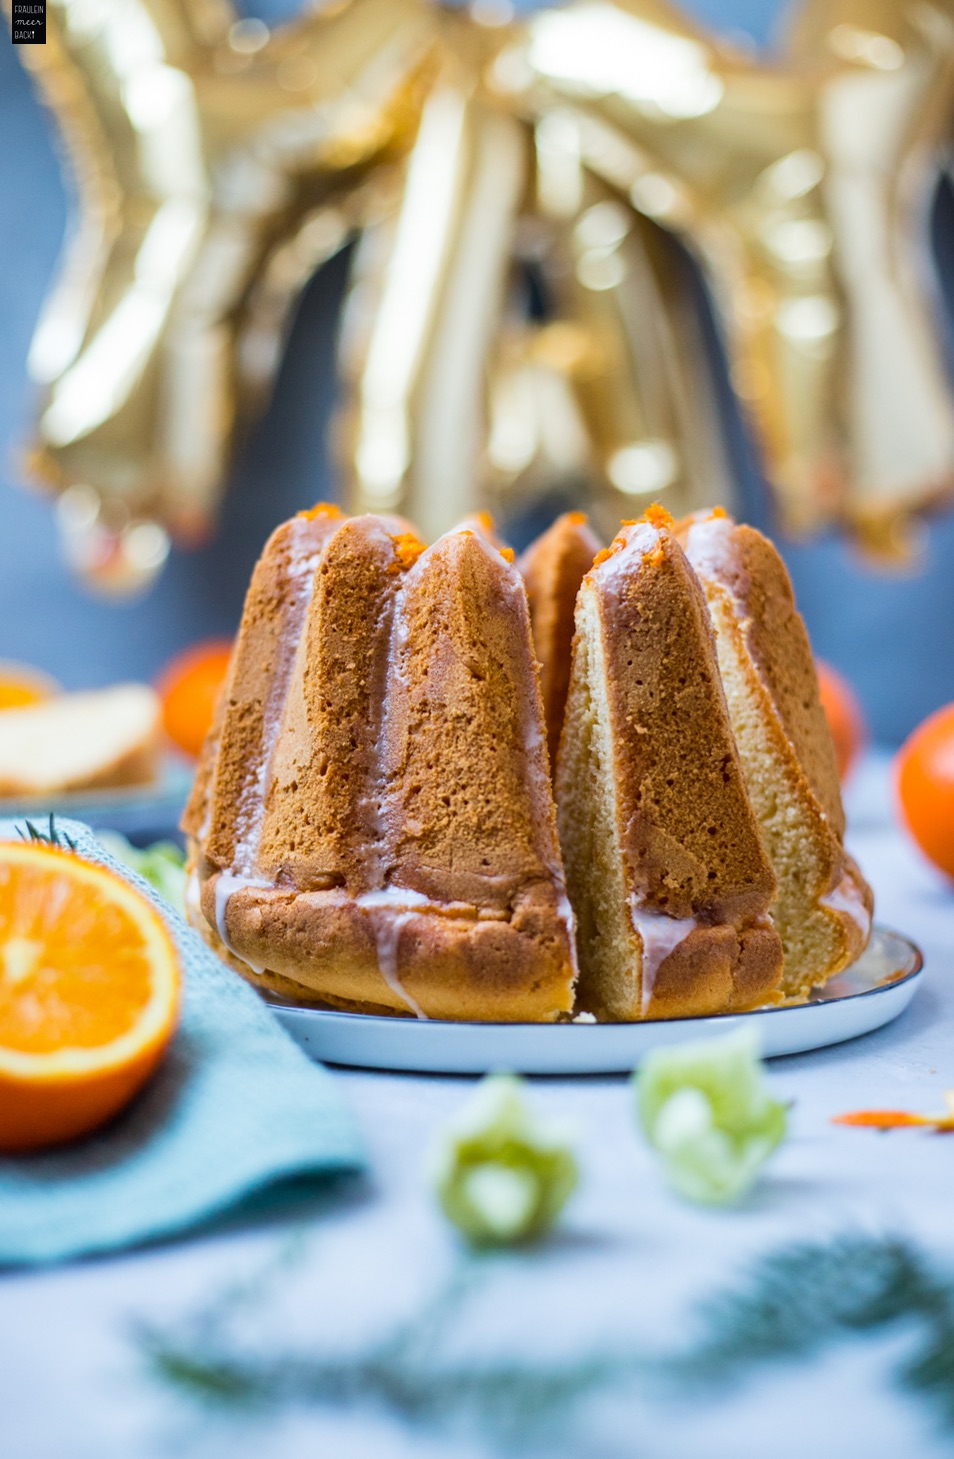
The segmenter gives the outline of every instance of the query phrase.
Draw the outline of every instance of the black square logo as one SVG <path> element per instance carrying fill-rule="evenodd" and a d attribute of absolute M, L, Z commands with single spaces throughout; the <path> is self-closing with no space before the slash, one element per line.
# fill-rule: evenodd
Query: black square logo
<path fill-rule="evenodd" d="M 12 40 L 14 44 L 46 44 L 46 0 L 11 0 Z"/>

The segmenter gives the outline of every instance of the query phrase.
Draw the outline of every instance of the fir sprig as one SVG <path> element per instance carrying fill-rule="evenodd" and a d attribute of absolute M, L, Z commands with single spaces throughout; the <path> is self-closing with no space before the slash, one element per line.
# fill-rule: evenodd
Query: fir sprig
<path fill-rule="evenodd" d="M 692 1347 L 668 1363 L 672 1380 L 722 1388 L 726 1382 L 749 1380 L 759 1369 L 775 1361 L 810 1360 L 838 1341 L 875 1332 L 906 1321 L 912 1324 L 916 1336 L 917 1354 L 895 1374 L 900 1386 L 932 1400 L 944 1427 L 954 1430 L 954 1278 L 935 1269 L 927 1256 L 902 1239 L 852 1236 L 825 1243 L 810 1242 L 781 1249 L 758 1262 L 741 1288 L 716 1295 L 700 1308 L 700 1337 Z"/>
<path fill-rule="evenodd" d="M 77 848 L 76 843 L 67 833 L 57 828 L 54 813 L 50 811 L 47 831 L 41 830 L 29 819 L 25 820 L 26 830 L 18 826 L 17 833 L 24 842 L 54 846 L 75 853 Z"/>
<path fill-rule="evenodd" d="M 917 1350 L 894 1374 L 901 1388 L 930 1402 L 943 1429 L 954 1433 L 954 1279 L 908 1242 L 894 1238 L 853 1236 L 786 1246 L 759 1259 L 740 1283 L 707 1298 L 695 1310 L 696 1337 L 685 1348 L 666 1354 L 637 1346 L 592 1351 L 567 1360 L 513 1360 L 470 1355 L 448 1361 L 449 1337 L 463 1332 L 466 1300 L 492 1263 L 472 1258 L 441 1293 L 382 1339 L 347 1355 L 334 1351 L 250 1354 L 230 1335 L 226 1303 L 207 1308 L 174 1332 L 140 1328 L 137 1339 L 153 1375 L 182 1394 L 221 1410 L 303 1403 L 335 1409 L 378 1409 L 421 1429 L 438 1429 L 466 1422 L 469 1430 L 507 1441 L 510 1450 L 547 1432 L 552 1453 L 559 1452 L 559 1441 L 571 1444 L 577 1407 L 584 1400 L 611 1391 L 632 1396 L 635 1384 L 658 1393 L 661 1379 L 676 1393 L 691 1390 L 696 1401 L 723 1392 L 726 1384 L 750 1381 L 774 1362 L 810 1362 L 835 1342 L 865 1337 L 906 1321 L 910 1325 Z"/>
<path fill-rule="evenodd" d="M 354 1352 L 279 1353 L 268 1356 L 243 1353 L 222 1328 L 222 1313 L 247 1303 L 232 1292 L 218 1308 L 207 1308 L 175 1335 L 140 1326 L 137 1337 L 152 1374 L 187 1396 L 219 1411 L 275 1407 L 303 1403 L 341 1410 L 371 1408 L 386 1412 L 420 1429 L 441 1429 L 466 1424 L 469 1430 L 484 1430 L 512 1447 L 553 1432 L 557 1424 L 568 1424 L 577 1401 L 609 1386 L 634 1368 L 632 1359 L 606 1353 L 547 1364 L 500 1359 L 470 1358 L 449 1363 L 441 1356 L 451 1334 L 458 1329 L 467 1295 L 478 1284 L 485 1264 L 478 1259 L 465 1259 L 446 1285 L 415 1313 L 365 1349 Z"/>

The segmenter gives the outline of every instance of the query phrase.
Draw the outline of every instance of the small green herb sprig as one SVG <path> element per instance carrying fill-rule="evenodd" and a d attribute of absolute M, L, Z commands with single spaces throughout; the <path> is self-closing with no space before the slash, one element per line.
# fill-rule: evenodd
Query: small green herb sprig
<path fill-rule="evenodd" d="M 53 846 L 75 853 L 77 849 L 76 842 L 65 832 L 56 827 L 54 812 L 50 812 L 47 830 L 40 830 L 31 819 L 25 819 L 25 828 L 17 826 L 17 835 L 25 842 Z"/>
<path fill-rule="evenodd" d="M 954 1276 L 911 1242 L 889 1237 L 850 1234 L 823 1241 L 788 1244 L 758 1259 L 740 1280 L 698 1303 L 687 1321 L 696 1336 L 682 1349 L 661 1355 L 653 1343 L 592 1351 L 564 1361 L 508 1360 L 471 1355 L 448 1361 L 449 1339 L 466 1330 L 466 1302 L 506 1257 L 469 1257 L 441 1293 L 380 1340 L 349 1354 L 327 1351 L 251 1354 L 231 1337 L 226 1305 L 212 1306 L 172 1331 L 140 1327 L 136 1337 L 150 1374 L 164 1386 L 221 1413 L 304 1404 L 341 1410 L 377 1410 L 422 1431 L 437 1431 L 465 1423 L 468 1433 L 506 1440 L 510 1453 L 547 1435 L 548 1453 L 579 1452 L 581 1404 L 611 1391 L 624 1401 L 668 1389 L 675 1398 L 691 1393 L 695 1403 L 725 1393 L 726 1385 L 750 1382 L 775 1363 L 814 1361 L 836 1343 L 867 1338 L 904 1324 L 915 1342 L 914 1355 L 894 1370 L 899 1388 L 928 1402 L 943 1431 L 954 1435 Z M 260 1286 L 254 1302 L 267 1300 L 268 1285 Z"/>

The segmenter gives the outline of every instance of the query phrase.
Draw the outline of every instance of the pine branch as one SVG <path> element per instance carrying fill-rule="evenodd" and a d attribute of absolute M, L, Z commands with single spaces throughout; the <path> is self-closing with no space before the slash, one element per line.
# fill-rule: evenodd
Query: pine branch
<path fill-rule="evenodd" d="M 864 1337 L 906 1320 L 912 1325 L 918 1344 L 916 1355 L 895 1374 L 899 1385 L 930 1402 L 944 1429 L 954 1432 L 954 1280 L 905 1240 L 853 1236 L 787 1246 L 757 1261 L 739 1286 L 721 1291 L 696 1307 L 697 1338 L 687 1348 L 664 1355 L 637 1346 L 599 1350 L 561 1361 L 490 1359 L 474 1355 L 448 1360 L 449 1339 L 465 1330 L 465 1304 L 492 1264 L 488 1259 L 470 1259 L 434 1298 L 372 1345 L 349 1354 L 326 1351 L 261 1355 L 243 1353 L 230 1332 L 234 1293 L 170 1334 L 149 1328 L 138 1331 L 139 1345 L 153 1375 L 181 1392 L 219 1409 L 306 1403 L 335 1409 L 376 1409 L 423 1430 L 464 1424 L 515 1446 L 549 1434 L 551 1454 L 572 1441 L 579 1404 L 610 1391 L 630 1394 L 636 1381 L 648 1391 L 662 1381 L 694 1396 L 752 1379 L 774 1362 L 813 1360 L 835 1342 Z M 258 1278 L 239 1300 L 254 1306 L 268 1299 L 269 1282 Z"/>

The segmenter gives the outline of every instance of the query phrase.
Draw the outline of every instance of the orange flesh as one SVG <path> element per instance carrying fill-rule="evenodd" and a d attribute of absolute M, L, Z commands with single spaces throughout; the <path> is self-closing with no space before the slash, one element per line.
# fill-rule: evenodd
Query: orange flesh
<path fill-rule="evenodd" d="M 71 879 L 66 872 L 55 877 L 30 865 L 0 865 L 0 1046 L 25 1053 L 43 1054 L 70 1047 L 94 1048 L 112 1041 L 133 1026 L 150 1000 L 153 978 L 138 929 L 128 913 L 90 886 Z"/>

